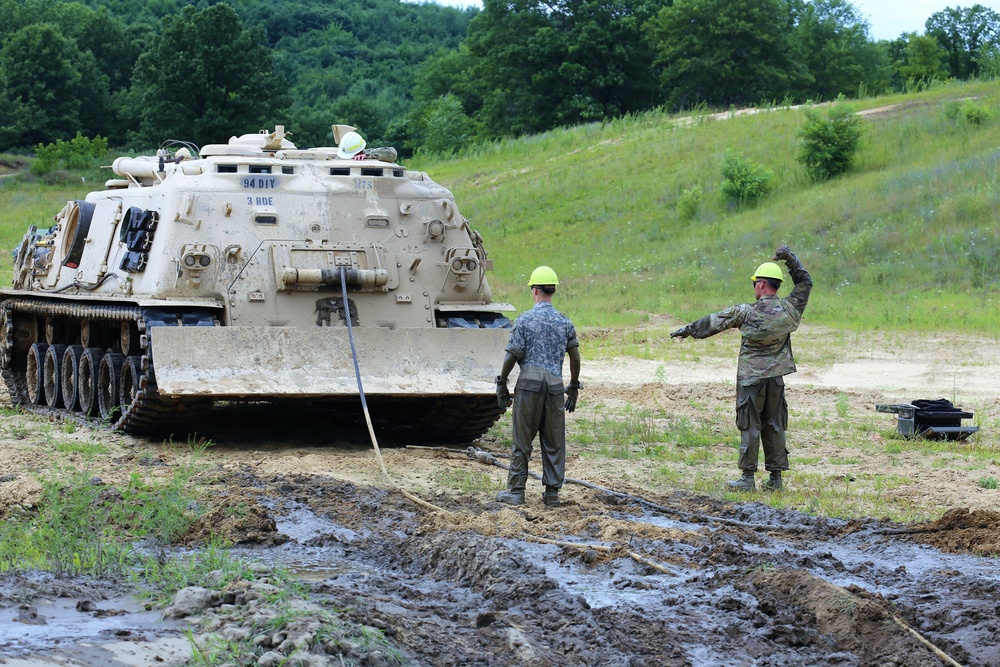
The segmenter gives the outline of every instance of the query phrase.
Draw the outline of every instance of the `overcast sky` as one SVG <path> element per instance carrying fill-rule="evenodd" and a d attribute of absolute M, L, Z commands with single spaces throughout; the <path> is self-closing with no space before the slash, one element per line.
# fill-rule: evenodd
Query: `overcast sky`
<path fill-rule="evenodd" d="M 894 39 L 904 32 L 914 32 L 923 33 L 926 20 L 934 13 L 940 11 L 949 6 L 956 7 L 971 7 L 977 3 L 1000 13 L 1000 0 L 991 1 L 987 0 L 926 0 L 855 0 L 851 3 L 857 7 L 870 23 L 870 33 L 874 39 Z M 440 4 L 460 7 L 469 6 L 482 7 L 481 0 L 434 0 Z"/>

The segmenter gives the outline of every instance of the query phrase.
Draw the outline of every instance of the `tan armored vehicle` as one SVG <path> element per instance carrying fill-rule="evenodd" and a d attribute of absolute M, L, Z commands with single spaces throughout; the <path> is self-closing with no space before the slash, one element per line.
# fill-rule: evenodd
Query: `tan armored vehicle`
<path fill-rule="evenodd" d="M 275 131 L 234 137 L 226 145 L 169 145 L 152 157 L 117 158 L 107 188 L 66 204 L 49 230 L 29 229 L 16 253 L 12 288 L 0 291 L 0 364 L 14 404 L 70 411 L 104 420 L 119 430 L 140 433 L 180 433 L 218 401 L 295 403 L 357 410 L 360 405 L 350 332 L 354 340 L 363 389 L 374 419 L 417 438 L 468 441 L 484 433 L 499 416 L 493 381 L 509 333 L 511 305 L 494 303 L 484 273 L 492 268 L 479 236 L 459 212 L 451 193 L 424 174 L 400 167 L 390 149 L 378 159 L 341 159 L 336 148 L 297 149 L 279 125 Z M 334 125 L 335 139 L 352 128 Z"/>

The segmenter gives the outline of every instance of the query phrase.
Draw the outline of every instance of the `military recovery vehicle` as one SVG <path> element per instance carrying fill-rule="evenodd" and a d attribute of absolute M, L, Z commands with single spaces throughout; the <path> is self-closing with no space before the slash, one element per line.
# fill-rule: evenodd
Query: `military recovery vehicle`
<path fill-rule="evenodd" d="M 118 157 L 104 189 L 66 203 L 49 230 L 30 228 L 16 250 L 12 288 L 0 291 L 0 366 L 14 404 L 66 411 L 104 421 L 117 430 L 135 433 L 182 433 L 194 420 L 201 422 L 216 402 L 284 403 L 360 410 L 352 342 L 372 418 L 417 438 L 469 441 L 484 433 L 500 415 L 493 380 L 509 334 L 511 305 L 494 302 L 484 273 L 492 268 L 480 236 L 458 210 L 452 194 L 423 173 L 406 169 L 389 156 L 344 159 L 335 148 L 297 149 L 280 126 L 201 147 L 171 141 L 150 157 Z M 334 126 L 335 141 L 352 127 Z"/>

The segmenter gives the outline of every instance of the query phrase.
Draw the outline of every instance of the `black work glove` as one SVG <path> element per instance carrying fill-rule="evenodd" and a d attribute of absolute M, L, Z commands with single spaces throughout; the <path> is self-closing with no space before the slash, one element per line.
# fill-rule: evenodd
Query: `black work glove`
<path fill-rule="evenodd" d="M 496 390 L 498 405 L 502 411 L 506 411 L 506 409 L 512 405 L 512 399 L 507 386 L 507 379 L 497 375 L 496 380 Z"/>
<path fill-rule="evenodd" d="M 582 389 L 582 383 L 578 382 L 571 382 L 566 391 L 567 397 L 565 404 L 565 408 L 566 412 L 573 413 L 577 404 L 579 390 Z"/>
<path fill-rule="evenodd" d="M 670 333 L 670 338 L 686 338 L 692 335 L 691 334 L 688 325 L 687 325 Z"/>
<path fill-rule="evenodd" d="M 777 260 L 781 260 L 786 262 L 791 259 L 795 258 L 794 254 L 786 244 L 782 244 L 778 246 L 775 252 L 774 259 Z"/>

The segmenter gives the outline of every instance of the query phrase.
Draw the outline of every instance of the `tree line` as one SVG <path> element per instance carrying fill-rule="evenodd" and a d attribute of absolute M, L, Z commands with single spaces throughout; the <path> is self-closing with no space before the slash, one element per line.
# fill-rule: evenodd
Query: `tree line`
<path fill-rule="evenodd" d="M 331 122 L 357 125 L 372 145 L 391 144 L 404 151 L 448 152 L 475 143 L 661 108 L 672 110 L 828 100 L 925 86 L 939 80 L 994 76 L 1000 73 L 1000 14 L 981 6 L 947 8 L 927 18 L 924 34 L 905 33 L 892 40 L 873 40 L 858 8 L 845 0 L 485 0 L 482 10 L 402 3 L 397 0 L 56 0 L 0 0 L 0 150 L 25 149 L 82 135 L 106 137 L 115 146 L 150 146 L 171 138 L 201 143 L 224 142 L 231 135 L 284 123 L 300 145 L 327 145 Z"/>

